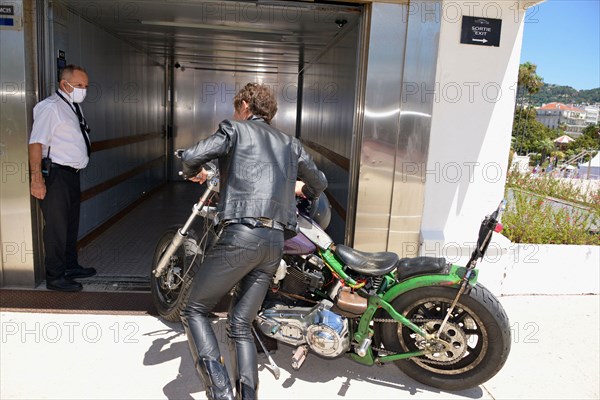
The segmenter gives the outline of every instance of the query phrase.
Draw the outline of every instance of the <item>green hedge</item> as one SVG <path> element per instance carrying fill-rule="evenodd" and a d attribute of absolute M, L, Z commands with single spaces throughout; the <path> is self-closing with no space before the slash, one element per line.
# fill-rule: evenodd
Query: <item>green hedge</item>
<path fill-rule="evenodd" d="M 600 226 L 600 189 L 587 192 L 577 187 L 574 183 L 554 178 L 550 176 L 535 176 L 513 172 L 508 174 L 507 183 L 507 191 L 512 189 L 513 196 L 509 200 L 506 211 L 503 216 L 504 233 L 512 242 L 519 243 L 554 244 L 600 245 L 600 235 L 597 230 Z M 571 202 L 574 206 L 558 207 L 551 206 L 553 202 L 550 198 Z M 596 231 L 591 233 L 592 228 Z"/>

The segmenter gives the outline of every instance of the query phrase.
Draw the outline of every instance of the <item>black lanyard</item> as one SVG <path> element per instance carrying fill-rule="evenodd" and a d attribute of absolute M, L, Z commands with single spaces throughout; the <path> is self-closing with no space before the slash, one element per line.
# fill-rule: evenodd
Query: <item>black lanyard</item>
<path fill-rule="evenodd" d="M 73 102 L 73 106 L 57 89 L 56 93 L 71 109 L 76 115 L 79 121 L 80 129 L 86 145 L 87 152 L 88 158 L 91 153 L 91 144 L 88 135 L 91 130 L 82 114 L 78 104 Z"/>

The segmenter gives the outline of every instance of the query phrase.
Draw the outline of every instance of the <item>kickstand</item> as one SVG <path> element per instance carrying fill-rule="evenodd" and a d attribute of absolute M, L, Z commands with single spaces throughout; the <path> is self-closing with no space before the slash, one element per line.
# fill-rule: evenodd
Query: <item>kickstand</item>
<path fill-rule="evenodd" d="M 252 331 L 260 345 L 270 364 L 270 369 L 276 379 L 279 379 L 280 375 L 280 370 L 269 353 L 256 331 L 254 327 L 251 327 Z"/>

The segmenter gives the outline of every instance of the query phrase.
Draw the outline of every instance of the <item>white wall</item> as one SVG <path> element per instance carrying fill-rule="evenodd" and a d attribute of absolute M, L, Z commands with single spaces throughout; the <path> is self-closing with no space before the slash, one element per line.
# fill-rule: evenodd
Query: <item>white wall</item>
<path fill-rule="evenodd" d="M 521 50 L 525 11 L 516 7 L 520 2 L 474 1 L 444 1 L 442 17 L 436 78 L 436 98 L 433 105 L 431 136 L 427 166 L 425 201 L 423 216 L 421 255 L 444 255 L 446 247 L 465 247 L 476 240 L 478 227 L 483 217 L 495 209 L 503 197 L 516 95 L 516 82 Z M 502 19 L 500 43 L 499 47 L 460 44 L 462 15 Z"/>
<path fill-rule="evenodd" d="M 486 254 L 478 264 L 478 282 L 483 285 L 497 296 L 528 295 L 567 295 L 600 294 L 600 246 L 586 245 L 560 245 L 511 243 L 509 239 L 500 234 L 493 234 L 492 241 Z M 447 249 L 446 260 L 451 263 L 463 266 L 468 262 L 469 257 L 458 255 L 449 245 Z"/>

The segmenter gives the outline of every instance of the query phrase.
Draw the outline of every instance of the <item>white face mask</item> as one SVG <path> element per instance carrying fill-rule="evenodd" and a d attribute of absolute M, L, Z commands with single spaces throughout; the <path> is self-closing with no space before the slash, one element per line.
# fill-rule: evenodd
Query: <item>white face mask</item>
<path fill-rule="evenodd" d="M 83 102 L 85 98 L 87 93 L 87 89 L 79 88 L 72 86 L 69 82 L 65 82 L 72 88 L 73 88 L 73 92 L 69 94 L 71 98 L 74 103 L 79 103 Z"/>

